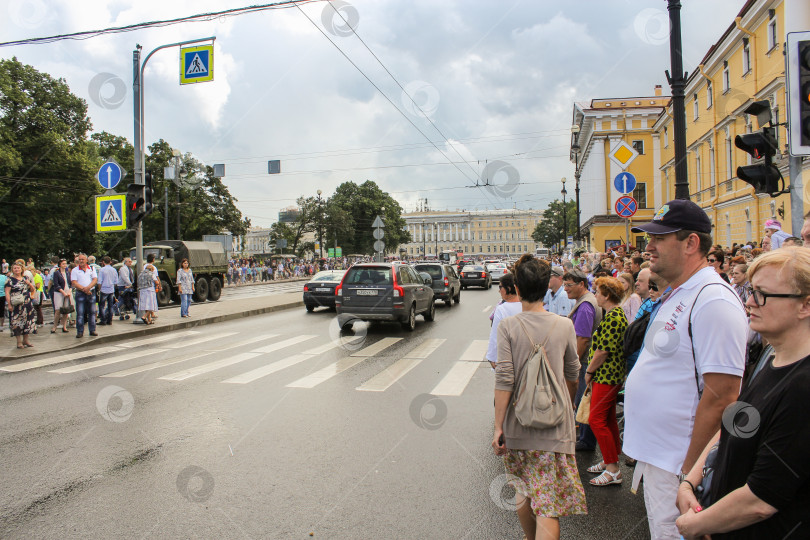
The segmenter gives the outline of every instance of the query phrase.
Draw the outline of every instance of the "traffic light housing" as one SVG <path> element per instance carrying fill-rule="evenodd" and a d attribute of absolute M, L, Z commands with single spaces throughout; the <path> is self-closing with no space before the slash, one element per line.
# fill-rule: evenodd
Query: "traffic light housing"
<path fill-rule="evenodd" d="M 152 174 L 147 172 L 145 175 L 144 198 L 144 217 L 150 214 L 154 208 L 153 201 L 153 193 Z"/>
<path fill-rule="evenodd" d="M 798 43 L 799 81 L 800 95 L 799 93 L 800 140 L 802 146 L 810 146 L 810 41 L 803 41 Z"/>
<path fill-rule="evenodd" d="M 146 186 L 138 184 L 129 184 L 127 189 L 126 204 L 127 226 L 131 228 L 143 219 L 147 215 L 144 213 L 145 199 L 144 192 Z"/>
<path fill-rule="evenodd" d="M 779 181 L 782 177 L 781 173 L 772 162 L 772 157 L 776 154 L 777 143 L 773 133 L 773 128 L 764 127 L 760 131 L 736 136 L 734 145 L 749 154 L 755 159 L 764 159 L 764 164 L 737 167 L 737 177 L 754 187 L 757 193 L 767 193 L 774 197 L 780 193 L 784 187 L 784 179 L 782 189 L 779 186 Z"/>
<path fill-rule="evenodd" d="M 788 129 L 789 149 L 791 156 L 810 156 L 810 31 L 788 33 L 786 46 L 787 64 L 786 90 L 789 116 L 788 121 Z"/>

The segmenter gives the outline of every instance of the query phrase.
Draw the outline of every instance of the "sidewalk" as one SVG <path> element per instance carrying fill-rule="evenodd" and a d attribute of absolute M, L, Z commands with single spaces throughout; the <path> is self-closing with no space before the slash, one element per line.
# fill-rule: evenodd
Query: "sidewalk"
<path fill-rule="evenodd" d="M 37 335 L 31 335 L 30 340 L 34 348 L 16 349 L 16 339 L 11 335 L 7 323 L 4 331 L 0 335 L 0 362 L 46 354 L 71 350 L 92 345 L 96 345 L 194 327 L 303 306 L 302 292 L 290 292 L 257 297 L 240 298 L 215 302 L 191 303 L 190 310 L 191 318 L 181 319 L 179 309 L 163 310 L 158 312 L 158 317 L 152 325 L 134 324 L 135 316 L 127 321 L 120 321 L 115 316 L 111 326 L 97 326 L 98 337 L 89 336 L 89 330 L 85 325 L 84 338 L 76 339 L 76 328 L 71 328 L 69 333 L 63 333 L 59 328 L 55 334 L 50 333 L 52 324 L 39 327 Z M 48 315 L 49 306 L 46 310 L 46 319 L 53 319 Z"/>

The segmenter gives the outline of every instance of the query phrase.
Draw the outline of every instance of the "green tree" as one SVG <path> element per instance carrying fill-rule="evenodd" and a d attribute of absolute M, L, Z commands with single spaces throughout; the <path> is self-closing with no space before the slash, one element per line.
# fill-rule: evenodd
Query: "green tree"
<path fill-rule="evenodd" d="M 3 209 L 0 213 L 0 251 L 6 259 L 34 257 L 36 262 L 44 263 L 47 257 L 54 254 L 66 255 L 80 251 L 94 251 L 100 244 L 94 232 L 93 196 L 103 191 L 93 178 L 99 164 L 94 145 L 87 140 L 87 134 L 92 128 L 85 101 L 72 94 L 64 79 L 55 79 L 13 58 L 0 61 L 0 203 Z"/>
<path fill-rule="evenodd" d="M 279 240 L 285 240 L 287 245 L 283 248 L 277 247 L 275 251 L 278 253 L 284 252 L 289 253 L 292 248 L 295 237 L 295 233 L 294 229 L 284 222 L 276 222 L 271 225 L 269 234 L 271 242 L 277 245 Z"/>
<path fill-rule="evenodd" d="M 543 217 L 538 224 L 532 234 L 533 241 L 540 243 L 546 247 L 552 248 L 558 244 L 563 240 L 564 229 L 563 224 L 563 203 L 559 200 L 555 200 L 550 202 L 546 210 L 544 210 Z M 576 203 L 573 199 L 565 202 L 566 212 L 567 231 L 569 235 L 574 235 L 576 228 Z"/>
<path fill-rule="evenodd" d="M 402 215 L 402 209 L 398 202 L 379 188 L 375 182 L 368 180 L 359 186 L 351 181 L 339 185 L 329 203 L 334 206 L 333 213 L 338 216 L 337 208 L 349 218 L 350 229 L 345 232 L 345 237 L 338 237 L 345 254 L 355 253 L 372 254 L 374 241 L 372 225 L 376 216 L 380 214 L 384 223 L 385 252 L 394 252 L 399 244 L 410 241 L 410 234 L 405 230 L 406 223 Z"/>

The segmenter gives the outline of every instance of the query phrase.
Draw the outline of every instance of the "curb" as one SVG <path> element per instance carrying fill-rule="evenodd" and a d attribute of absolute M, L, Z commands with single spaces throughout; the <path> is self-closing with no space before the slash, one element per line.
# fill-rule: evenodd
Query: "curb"
<path fill-rule="evenodd" d="M 263 307 L 241 312 L 231 313 L 207 317 L 190 321 L 180 321 L 164 326 L 153 328 L 146 327 L 123 333 L 97 337 L 87 341 L 76 343 L 63 347 L 62 351 L 73 350 L 88 346 L 115 342 L 133 338 L 155 335 L 175 330 L 190 328 L 268 313 L 304 306 L 304 302 L 301 300 L 284 304 Z M 39 351 L 23 355 L 16 356 L 0 356 L 0 361 L 7 361 L 31 358 L 61 351 Z"/>

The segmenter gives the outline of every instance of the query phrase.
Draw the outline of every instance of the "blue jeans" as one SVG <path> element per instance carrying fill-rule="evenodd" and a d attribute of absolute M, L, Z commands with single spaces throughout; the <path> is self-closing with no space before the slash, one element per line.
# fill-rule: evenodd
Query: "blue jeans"
<path fill-rule="evenodd" d="M 92 306 L 95 302 L 95 293 L 86 294 L 82 291 L 76 290 L 74 294 L 76 303 L 76 321 L 77 335 L 83 336 L 85 316 L 87 316 L 90 333 L 96 333 L 96 316 Z"/>
<path fill-rule="evenodd" d="M 180 294 L 181 304 L 181 317 L 189 315 L 189 307 L 191 300 L 192 294 Z"/>
<path fill-rule="evenodd" d="M 114 293 L 100 293 L 99 306 L 99 315 L 100 321 L 107 324 L 111 324 L 112 320 L 112 308 L 114 300 Z"/>

